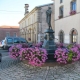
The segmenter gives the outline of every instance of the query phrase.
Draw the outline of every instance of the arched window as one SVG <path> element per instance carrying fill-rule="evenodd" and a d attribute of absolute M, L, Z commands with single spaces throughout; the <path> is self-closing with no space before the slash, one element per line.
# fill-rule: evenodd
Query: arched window
<path fill-rule="evenodd" d="M 29 30 L 29 37 L 31 40 L 31 27 Z"/>
<path fill-rule="evenodd" d="M 64 43 L 64 32 L 62 31 L 60 31 L 59 36 L 59 41 L 60 43 Z"/>
<path fill-rule="evenodd" d="M 71 32 L 70 36 L 71 40 L 71 43 L 77 42 L 77 31 L 73 29 Z"/>
<path fill-rule="evenodd" d="M 36 29 L 34 27 L 34 43 L 36 43 Z"/>

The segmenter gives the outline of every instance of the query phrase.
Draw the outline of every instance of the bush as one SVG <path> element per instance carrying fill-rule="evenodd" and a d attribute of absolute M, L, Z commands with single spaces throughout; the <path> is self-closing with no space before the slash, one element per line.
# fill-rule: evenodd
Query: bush
<path fill-rule="evenodd" d="M 66 65 L 67 62 L 68 54 L 66 49 L 62 48 L 58 48 L 55 52 L 55 55 L 54 53 L 56 60 L 57 58 L 57 62 L 60 63 L 65 63 Z"/>
<path fill-rule="evenodd" d="M 20 51 L 19 55 L 20 54 L 19 58 L 20 56 L 20 60 L 29 60 L 31 57 L 32 51 L 33 53 L 33 48 L 22 48 Z"/>
<path fill-rule="evenodd" d="M 40 66 L 44 64 L 47 59 L 47 55 L 48 55 L 46 50 L 41 48 L 40 48 L 42 44 L 43 43 L 40 43 L 36 45 L 31 48 L 29 48 L 27 44 L 22 44 L 24 45 L 20 44 L 15 46 L 15 45 L 9 48 L 9 53 L 12 58 L 17 59 L 19 56 L 20 60 L 28 60 L 29 64 L 33 66 Z M 55 57 L 57 62 L 60 63 L 67 64 L 69 62 L 76 61 L 80 59 L 80 44 L 70 44 L 66 47 L 65 48 L 64 44 L 58 44 L 57 47 L 58 47 L 55 51 L 54 57 Z"/>
<path fill-rule="evenodd" d="M 73 55 L 72 56 L 71 59 L 72 57 L 72 61 L 76 61 L 80 59 L 80 44 L 77 44 L 73 45 L 70 49 L 69 54 Z"/>
<path fill-rule="evenodd" d="M 9 54 L 11 58 L 17 59 L 19 57 L 19 53 L 21 48 L 21 45 L 17 45 L 17 46 L 14 45 L 10 47 L 9 50 Z"/>
<path fill-rule="evenodd" d="M 41 48 L 43 44 L 43 42 L 41 42 L 39 43 L 33 44 L 33 47 L 36 47 Z"/>
<path fill-rule="evenodd" d="M 40 66 L 44 64 L 47 58 L 47 53 L 45 49 L 41 49 L 36 47 L 34 49 L 33 47 L 33 52 L 31 53 L 31 57 L 29 59 L 29 64 L 33 65 L 34 66 Z"/>
<path fill-rule="evenodd" d="M 22 46 L 22 48 L 28 48 L 29 46 L 30 45 L 23 43 L 25 44 L 21 44 Z"/>
<path fill-rule="evenodd" d="M 56 46 L 57 44 L 57 48 L 64 48 L 65 47 L 63 43 L 57 43 Z"/>
<path fill-rule="evenodd" d="M 25 48 L 27 49 L 23 48 L 25 49 L 22 48 L 20 52 L 20 59 L 23 60 L 28 60 L 29 61 L 29 65 L 30 64 L 33 66 L 40 66 L 45 63 L 45 62 L 47 58 L 47 53 L 45 49 L 41 49 L 36 47 L 34 48 Z"/>
<path fill-rule="evenodd" d="M 61 63 L 65 63 L 65 64 L 69 62 L 76 61 L 80 59 L 80 44 L 70 44 L 66 47 L 62 48 L 63 47 L 57 48 L 57 50 L 55 52 L 55 58 L 57 58 L 57 62 Z"/>

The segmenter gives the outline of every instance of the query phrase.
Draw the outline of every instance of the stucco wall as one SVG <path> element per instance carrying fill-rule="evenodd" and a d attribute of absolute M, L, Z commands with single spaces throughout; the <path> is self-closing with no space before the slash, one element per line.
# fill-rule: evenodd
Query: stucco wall
<path fill-rule="evenodd" d="M 37 41 L 41 38 L 38 38 L 38 35 L 43 35 L 44 37 L 44 34 L 43 34 L 48 27 L 47 23 L 46 22 L 46 10 L 47 10 L 49 5 L 50 5 L 50 6 L 52 9 L 51 21 L 52 29 L 53 27 L 53 23 L 54 25 L 53 20 L 53 5 L 51 2 L 51 4 L 43 5 L 35 7 L 32 11 L 25 16 L 24 17 L 19 23 L 20 28 L 21 36 L 27 39 L 28 41 L 29 36 L 29 32 L 28 32 L 31 28 L 31 42 L 39 42 Z M 30 18 L 30 23 L 29 21 Z M 26 35 L 25 33 L 26 31 Z"/>
<path fill-rule="evenodd" d="M 60 0 L 55 0 L 55 7 L 54 5 L 55 9 L 54 7 L 55 11 L 55 36 L 58 40 L 59 38 L 59 31 L 62 30 L 64 31 L 64 42 L 66 43 L 70 43 L 70 35 L 69 35 L 71 30 L 73 29 L 73 28 L 77 30 L 78 34 L 77 38 L 77 42 L 80 43 L 80 30 L 79 32 L 80 28 L 80 12 L 79 14 L 80 10 L 80 4 L 79 6 L 80 0 L 76 0 L 77 2 L 76 1 L 77 5 L 76 9 L 77 8 L 76 10 L 76 14 L 71 16 L 70 15 L 70 2 L 73 0 L 63 0 L 63 3 L 60 4 Z M 62 6 L 62 4 L 64 8 L 64 12 L 63 15 L 64 13 L 63 18 L 60 19 L 58 18 L 59 14 L 59 7 Z"/>
<path fill-rule="evenodd" d="M 63 6 L 64 10 L 63 8 L 64 12 L 64 16 L 63 14 L 64 17 L 71 15 L 69 14 L 70 12 L 70 2 L 73 0 L 63 0 L 62 4 L 61 2 L 60 4 L 60 0 L 55 0 L 54 4 L 55 6 L 55 20 L 60 18 L 58 18 L 59 14 L 59 7 Z M 76 9 L 77 7 L 76 11 L 79 12 L 80 12 L 80 0 L 76 0 L 76 5 L 77 3 Z"/>

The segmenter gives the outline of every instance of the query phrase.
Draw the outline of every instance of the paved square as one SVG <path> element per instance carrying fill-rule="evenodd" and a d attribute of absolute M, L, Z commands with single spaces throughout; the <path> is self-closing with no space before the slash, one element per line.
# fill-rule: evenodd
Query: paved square
<path fill-rule="evenodd" d="M 80 80 L 80 61 L 75 62 L 71 64 L 66 65 L 62 67 L 60 66 L 48 67 L 50 66 L 44 67 L 33 67 L 29 65 L 25 64 L 24 63 L 19 61 L 20 60 L 14 60 L 9 57 L 10 56 L 6 56 L 2 58 L 2 62 L 0 64 L 0 80 Z"/>

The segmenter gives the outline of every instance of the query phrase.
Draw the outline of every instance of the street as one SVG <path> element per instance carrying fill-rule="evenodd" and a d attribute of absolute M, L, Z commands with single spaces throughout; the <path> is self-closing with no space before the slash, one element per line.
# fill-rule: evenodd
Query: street
<path fill-rule="evenodd" d="M 2 57 L 7 56 L 8 56 L 8 50 L 4 50 L 0 48 L 0 52 L 2 55 Z"/>
<path fill-rule="evenodd" d="M 75 62 L 64 66 L 60 66 L 48 67 L 50 66 L 42 67 L 33 67 L 29 65 L 25 64 L 22 62 L 18 60 L 11 59 L 8 54 L 8 52 L 9 51 L 0 49 L 0 53 L 2 53 L 2 62 L 0 62 L 0 80 L 80 80 L 80 61 Z"/>

